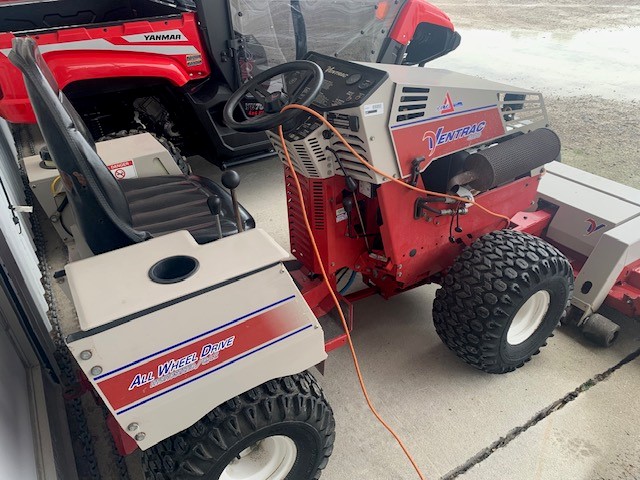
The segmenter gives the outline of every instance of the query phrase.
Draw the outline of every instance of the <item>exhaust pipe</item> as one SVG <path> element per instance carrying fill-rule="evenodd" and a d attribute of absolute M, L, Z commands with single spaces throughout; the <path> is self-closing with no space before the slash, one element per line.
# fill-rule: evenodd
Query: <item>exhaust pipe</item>
<path fill-rule="evenodd" d="M 466 185 L 478 191 L 485 191 L 514 179 L 559 158 L 560 152 L 560 140 L 556 133 L 547 128 L 541 128 L 532 132 L 512 138 L 497 145 L 477 152 L 468 156 L 465 160 L 464 171 L 451 179 L 449 186 Z"/>

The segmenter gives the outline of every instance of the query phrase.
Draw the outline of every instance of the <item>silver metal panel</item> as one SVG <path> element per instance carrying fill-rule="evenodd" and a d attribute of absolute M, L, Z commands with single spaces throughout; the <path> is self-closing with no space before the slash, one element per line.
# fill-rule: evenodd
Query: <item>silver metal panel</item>
<path fill-rule="evenodd" d="M 32 433 L 29 389 L 26 370 L 8 336 L 8 331 L 0 329 L 0 361 L 2 365 L 0 372 L 0 402 L 4 414 L 0 416 L 0 469 L 0 479 L 38 479 L 37 461 Z"/>
<path fill-rule="evenodd" d="M 640 215 L 640 192 L 636 190 L 557 162 L 553 162 L 547 165 L 547 174 L 543 176 L 538 189 L 538 197 L 559 207 L 547 231 L 548 238 L 586 256 L 590 256 L 604 233 L 625 222 Z"/>
<path fill-rule="evenodd" d="M 457 73 L 452 71 L 427 67 L 425 68 L 386 64 L 384 65 L 374 63 L 356 62 L 369 67 L 388 72 L 391 81 L 400 84 L 454 88 L 475 89 L 520 93 L 528 93 L 533 94 L 538 92 L 483 79 L 479 77 Z"/>
<path fill-rule="evenodd" d="M 363 106 L 332 110 L 332 113 L 359 117 L 360 128 L 356 133 L 346 128 L 335 127 L 366 161 L 390 175 L 397 175 L 398 170 L 388 128 L 389 114 L 394 87 L 393 83 L 388 80 L 371 95 Z M 382 184 L 388 180 L 362 164 L 353 154 L 348 151 L 336 136 L 326 139 L 321 135 L 326 128 L 323 124 L 304 139 L 292 142 L 287 140 L 287 147 L 296 171 L 309 178 L 328 178 L 335 174 L 344 175 L 332 154 L 325 149 L 329 147 L 337 151 L 347 173 L 356 180 L 377 184 Z M 278 136 L 272 133 L 267 132 L 276 151 L 284 164 L 286 162 Z"/>

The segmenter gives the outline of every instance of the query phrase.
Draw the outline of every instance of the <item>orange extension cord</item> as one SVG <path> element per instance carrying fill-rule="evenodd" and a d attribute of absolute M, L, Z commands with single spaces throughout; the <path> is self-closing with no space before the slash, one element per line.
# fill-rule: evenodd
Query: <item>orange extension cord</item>
<path fill-rule="evenodd" d="M 421 480 L 426 480 L 425 476 L 421 471 L 411 454 L 399 436 L 380 415 L 374 406 L 368 394 L 361 371 L 346 319 L 343 313 L 338 299 L 331 285 L 315 240 L 308 217 L 304 200 L 304 196 L 286 145 L 282 126 L 278 126 L 278 131 L 283 150 L 294 180 L 302 209 L 303 217 L 308 234 L 325 283 L 339 314 L 349 347 L 360 387 L 369 408 L 375 417 L 394 438 L 412 465 Z M 475 205 L 482 210 L 494 216 L 504 219 L 509 226 L 510 220 L 507 216 L 492 211 L 483 206 L 462 197 L 424 190 L 406 183 L 383 172 L 369 163 L 356 152 L 335 127 L 328 122 L 324 117 L 310 108 L 295 103 L 284 107 L 282 111 L 293 109 L 303 110 L 313 115 L 323 122 L 341 141 L 350 152 L 365 166 L 382 176 L 407 188 L 423 194 L 449 198 L 458 201 Z"/>

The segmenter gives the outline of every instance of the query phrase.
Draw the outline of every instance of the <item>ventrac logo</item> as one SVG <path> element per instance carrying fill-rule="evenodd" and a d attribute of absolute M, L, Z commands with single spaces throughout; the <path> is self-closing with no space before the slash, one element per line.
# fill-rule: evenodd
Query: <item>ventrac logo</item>
<path fill-rule="evenodd" d="M 448 91 L 445 96 L 444 103 L 438 107 L 438 110 L 441 114 L 452 113 L 454 112 L 456 107 L 462 107 L 464 102 L 460 101 L 454 103 Z"/>
<path fill-rule="evenodd" d="M 333 74 L 342 78 L 345 78 L 349 76 L 349 74 L 335 69 L 333 66 L 329 66 L 325 69 L 325 73 Z"/>
<path fill-rule="evenodd" d="M 585 221 L 587 225 L 586 228 L 586 232 L 583 236 L 588 236 L 600 230 L 606 226 L 606 224 L 602 223 L 598 224 L 594 219 L 590 218 L 589 218 L 585 220 Z"/>
<path fill-rule="evenodd" d="M 466 138 L 468 140 L 472 140 L 481 136 L 482 132 L 487 125 L 486 121 L 481 121 L 454 130 L 446 131 L 445 132 L 444 127 L 439 127 L 436 132 L 430 131 L 425 132 L 422 140 L 427 143 L 428 153 L 429 157 L 433 156 L 437 147 L 454 141 L 460 139 Z"/>

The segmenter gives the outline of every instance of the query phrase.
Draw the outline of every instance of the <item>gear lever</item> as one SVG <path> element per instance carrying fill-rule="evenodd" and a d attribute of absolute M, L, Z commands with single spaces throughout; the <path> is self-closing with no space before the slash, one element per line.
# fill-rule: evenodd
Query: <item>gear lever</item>
<path fill-rule="evenodd" d="M 223 234 L 221 225 L 220 216 L 222 205 L 222 201 L 216 194 L 207 198 L 207 205 L 210 211 L 214 217 L 216 221 L 218 235 L 218 239 L 223 238 Z"/>
<path fill-rule="evenodd" d="M 226 170 L 222 175 L 221 179 L 222 183 L 230 192 L 232 199 L 234 214 L 237 222 L 238 232 L 244 232 L 239 206 L 236 195 L 235 190 L 238 186 L 240 182 L 240 175 L 236 171 L 232 170 Z"/>

